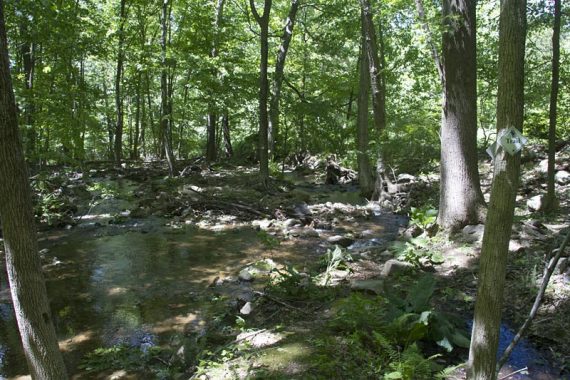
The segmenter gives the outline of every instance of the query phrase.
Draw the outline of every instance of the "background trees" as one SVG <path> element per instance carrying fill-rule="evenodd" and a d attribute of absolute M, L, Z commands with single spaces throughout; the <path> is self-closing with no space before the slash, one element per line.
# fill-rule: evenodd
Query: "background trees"
<path fill-rule="evenodd" d="M 29 370 L 33 379 L 67 379 L 67 373 L 59 348 L 51 316 L 44 279 L 37 247 L 37 241 L 28 172 L 19 135 L 16 104 L 11 82 L 6 33 L 4 22 L 4 2 L 0 0 L 0 193 L 0 217 L 6 254 L 6 265 L 14 309 Z M 24 54 L 31 54 L 27 48 Z M 26 71 L 31 75 L 31 70 Z"/>

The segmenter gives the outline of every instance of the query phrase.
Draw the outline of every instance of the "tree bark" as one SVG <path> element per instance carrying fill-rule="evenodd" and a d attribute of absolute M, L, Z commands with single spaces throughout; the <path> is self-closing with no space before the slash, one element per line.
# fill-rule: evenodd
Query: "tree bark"
<path fill-rule="evenodd" d="M 370 80 L 368 58 L 368 54 L 366 50 L 364 23 L 362 29 L 362 43 L 359 68 L 359 86 L 358 103 L 357 126 L 357 155 L 359 183 L 361 194 L 365 197 L 370 198 L 374 191 L 374 181 L 371 168 L 368 148 L 369 142 L 368 119 L 368 104 L 369 98 Z M 364 14 L 361 11 L 363 19 Z"/>
<path fill-rule="evenodd" d="M 229 120 L 229 115 L 227 110 L 226 110 L 223 115 L 222 122 L 222 129 L 223 133 L 224 143 L 226 158 L 230 159 L 233 155 L 233 149 L 231 141 L 230 129 Z"/>
<path fill-rule="evenodd" d="M 23 20 L 20 29 L 24 41 L 21 46 L 22 64 L 23 68 L 25 93 L 24 100 L 24 120 L 26 127 L 26 142 L 25 147 L 27 152 L 26 156 L 34 161 L 35 161 L 36 147 L 36 142 L 37 134 L 34 121 L 35 106 L 33 90 L 34 85 L 35 65 L 35 44 L 29 32 L 28 20 Z"/>
<path fill-rule="evenodd" d="M 386 113 L 385 100 L 381 78 L 382 69 L 380 66 L 380 61 L 378 51 L 376 34 L 374 25 L 372 9 L 369 0 L 360 0 L 361 8 L 363 14 L 362 19 L 364 34 L 364 42 L 366 46 L 365 50 L 367 54 L 368 67 L 370 78 L 373 111 L 375 128 L 380 132 L 384 130 L 386 126 Z"/>
<path fill-rule="evenodd" d="M 124 44 L 125 38 L 124 31 L 124 27 L 126 20 L 126 0 L 120 0 L 120 14 L 118 34 L 118 43 L 117 64 L 115 80 L 115 101 L 117 116 L 115 131 L 114 145 L 114 157 L 116 165 L 120 165 L 122 158 L 122 140 L 124 119 L 123 110 L 123 100 L 121 90 L 123 77 L 124 55 Z"/>
<path fill-rule="evenodd" d="M 280 113 L 279 105 L 284 74 L 285 63 L 293 33 L 297 13 L 301 0 L 291 0 L 291 4 L 290 8 L 281 39 L 281 44 L 278 49 L 275 71 L 271 88 L 271 98 L 269 110 L 268 140 L 269 146 L 269 156 L 276 156 L 275 146 L 279 134 Z"/>
<path fill-rule="evenodd" d="M 163 0 L 162 6 L 161 19 L 162 36 L 161 37 L 161 67 L 161 123 L 160 121 L 164 150 L 168 165 L 170 177 L 175 175 L 175 160 L 172 148 L 172 137 L 171 128 L 172 115 L 171 92 L 171 87 L 168 82 L 168 71 L 169 69 L 167 59 L 167 45 L 170 13 L 169 15 L 169 0 Z"/>
<path fill-rule="evenodd" d="M 215 111 L 215 94 L 212 94 L 209 106 L 208 104 L 209 111 L 207 118 L 207 136 L 206 159 L 209 162 L 214 162 L 217 158 L 216 130 L 218 117 Z M 214 34 L 210 57 L 214 58 L 218 57 L 219 36 L 225 0 L 216 0 L 215 16 L 214 23 Z M 219 75 L 218 70 L 213 69 L 212 72 L 213 81 L 217 81 Z"/>
<path fill-rule="evenodd" d="M 471 0 L 443 0 L 443 9 L 444 31 L 443 36 L 443 73 L 444 81 L 442 123 L 441 130 L 440 195 L 438 222 L 443 229 L 456 230 L 468 224 L 476 224 L 482 221 L 485 208 L 485 201 L 481 190 L 478 170 L 477 143 L 477 79 L 476 48 L 476 2 Z"/>
<path fill-rule="evenodd" d="M 549 117 L 548 157 L 547 184 L 547 192 L 544 209 L 548 212 L 555 210 L 558 206 L 555 190 L 555 166 L 556 144 L 557 103 L 559 88 L 560 54 L 560 39 L 561 17 L 561 0 L 554 0 L 554 18 L 552 42 L 552 72 Z"/>
<path fill-rule="evenodd" d="M 519 182 L 520 162 L 520 153 L 512 156 L 500 148 L 494 162 L 494 178 L 491 191 L 491 196 L 482 245 L 478 291 L 474 314 L 474 320 L 468 364 L 468 378 L 474 380 L 494 380 L 496 376 L 496 354 L 498 345 L 508 250 L 512 227 L 516 194 Z M 524 106 L 524 62 L 526 31 L 526 0 L 502 0 L 499 27 L 499 49 L 497 109 L 497 130 L 501 131 L 512 126 L 522 131 Z"/>
<path fill-rule="evenodd" d="M 430 28 L 425 13 L 422 0 L 415 0 L 416 8 L 418 14 L 418 18 L 421 24 L 427 39 L 432 55 L 440 80 L 443 85 L 444 82 L 444 73 L 443 68 L 439 54 L 438 50 L 435 45 L 432 37 Z"/>
<path fill-rule="evenodd" d="M 36 233 L 28 175 L 18 128 L 17 111 L 10 75 L 6 33 L 4 19 L 4 1 L 0 0 L 0 195 L 0 216 L 3 232 L 7 270 L 15 313 L 28 366 L 33 379 L 55 380 L 68 378 L 58 343 L 50 312 L 45 284 L 38 252 Z"/>
<path fill-rule="evenodd" d="M 269 178 L 268 151 L 268 95 L 269 91 L 268 72 L 268 55 L 269 45 L 268 41 L 269 35 L 269 17 L 272 4 L 272 0 L 264 0 L 264 8 L 262 16 L 259 14 L 256 8 L 254 0 L 250 0 L 250 5 L 253 15 L 260 27 L 260 63 L 259 94 L 259 131 L 258 156 L 260 167 L 259 175 L 262 185 L 267 187 Z"/>

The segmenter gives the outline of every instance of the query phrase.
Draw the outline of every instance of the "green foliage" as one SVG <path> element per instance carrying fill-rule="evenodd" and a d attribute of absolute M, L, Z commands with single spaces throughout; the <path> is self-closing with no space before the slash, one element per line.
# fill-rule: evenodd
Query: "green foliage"
<path fill-rule="evenodd" d="M 433 208 L 429 206 L 424 206 L 420 208 L 411 207 L 410 212 L 410 224 L 419 226 L 423 229 L 425 229 L 436 221 L 438 213 L 438 210 Z"/>
<path fill-rule="evenodd" d="M 262 230 L 257 233 L 257 237 L 268 250 L 272 250 L 278 247 L 281 243 L 279 239 L 271 235 L 265 231 L 263 230 Z"/>
<path fill-rule="evenodd" d="M 408 262 L 416 267 L 420 267 L 423 263 L 424 260 L 433 264 L 442 264 L 445 260 L 441 252 L 432 248 L 429 238 L 419 236 L 421 237 L 411 239 L 409 242 L 396 241 L 391 245 L 390 249 L 396 257 L 400 260 Z"/>
<path fill-rule="evenodd" d="M 339 246 L 335 245 L 334 249 L 327 249 L 327 251 L 323 257 L 323 264 L 327 266 L 324 272 L 321 276 L 321 283 L 325 286 L 329 285 L 332 275 L 332 271 L 339 269 L 349 270 L 350 269 L 347 265 L 347 263 L 353 261 L 352 256 L 347 252 L 349 251 L 343 249 Z"/>
<path fill-rule="evenodd" d="M 94 374 L 109 370 L 121 370 L 131 371 L 137 373 L 151 373 L 155 379 L 167 379 L 171 378 L 177 373 L 181 372 L 182 369 L 174 365 L 168 364 L 168 360 L 173 353 L 169 350 L 154 346 L 143 351 L 139 348 L 126 345 L 117 345 L 107 348 L 98 348 L 86 355 L 79 367 L 89 373 Z"/>

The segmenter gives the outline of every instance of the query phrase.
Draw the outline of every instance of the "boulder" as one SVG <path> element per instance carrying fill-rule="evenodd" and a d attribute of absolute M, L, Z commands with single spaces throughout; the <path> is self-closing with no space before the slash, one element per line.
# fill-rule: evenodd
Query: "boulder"
<path fill-rule="evenodd" d="M 484 225 L 482 224 L 478 224 L 476 225 L 468 225 L 463 228 L 462 233 L 467 239 L 468 241 L 473 242 L 482 241 L 484 232 Z"/>
<path fill-rule="evenodd" d="M 555 180 L 558 184 L 563 185 L 569 184 L 570 182 L 570 174 L 568 171 L 562 170 L 555 173 Z"/>
<path fill-rule="evenodd" d="M 343 235 L 335 235 L 328 238 L 327 237 L 327 242 L 334 245 L 338 245 L 344 248 L 346 248 L 354 243 L 355 239 L 348 235 L 341 236 Z"/>
<path fill-rule="evenodd" d="M 382 272 L 382 276 L 386 277 L 403 274 L 408 273 L 413 270 L 413 265 L 407 262 L 400 261 L 395 259 L 389 259 L 384 265 Z"/>
<path fill-rule="evenodd" d="M 545 205 L 545 197 L 542 195 L 537 195 L 527 200 L 527 206 L 530 211 L 542 211 Z"/>

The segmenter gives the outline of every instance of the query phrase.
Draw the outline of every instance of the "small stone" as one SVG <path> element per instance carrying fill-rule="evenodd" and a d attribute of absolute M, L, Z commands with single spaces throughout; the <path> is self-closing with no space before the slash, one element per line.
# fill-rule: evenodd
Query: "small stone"
<path fill-rule="evenodd" d="M 283 227 L 288 228 L 298 225 L 301 225 L 301 221 L 297 219 L 292 218 L 285 220 L 283 223 Z"/>
<path fill-rule="evenodd" d="M 356 290 L 368 292 L 378 295 L 383 292 L 384 281 L 381 279 L 376 280 L 355 280 L 351 282 L 351 289 Z"/>
<path fill-rule="evenodd" d="M 540 161 L 538 165 L 538 171 L 542 173 L 547 173 L 548 169 L 548 159 L 544 159 Z"/>
<path fill-rule="evenodd" d="M 482 224 L 477 224 L 479 225 L 468 225 L 463 228 L 462 233 L 465 237 L 467 237 L 469 241 L 473 242 L 482 241 L 484 232 L 484 227 L 486 227 Z"/>
<path fill-rule="evenodd" d="M 352 244 L 353 244 L 355 240 L 349 236 L 335 235 L 328 238 L 327 237 L 327 242 L 334 245 L 338 245 L 344 248 L 346 248 Z"/>
<path fill-rule="evenodd" d="M 555 181 L 559 184 L 564 185 L 570 183 L 570 174 L 568 171 L 562 170 L 563 171 L 558 171 L 555 175 Z"/>
<path fill-rule="evenodd" d="M 557 264 L 555 272 L 559 274 L 564 274 L 569 267 L 570 264 L 569 259 L 570 258 L 564 257 L 562 258 L 560 258 Z"/>
<path fill-rule="evenodd" d="M 246 269 L 242 269 L 239 273 L 238 277 L 240 281 L 245 281 L 250 282 L 248 281 L 253 281 L 253 275 Z"/>
<path fill-rule="evenodd" d="M 545 202 L 544 204 L 545 197 L 542 195 L 537 195 L 527 200 L 527 207 L 528 207 L 530 211 L 540 211 L 544 208 Z"/>
<path fill-rule="evenodd" d="M 245 315 L 250 315 L 253 310 L 253 306 L 251 302 L 246 302 L 244 306 L 240 309 L 240 314 Z"/>
<path fill-rule="evenodd" d="M 509 252 L 516 253 L 523 252 L 526 247 L 522 245 L 520 241 L 515 240 L 511 240 L 509 243 L 509 249 L 508 247 Z"/>
<path fill-rule="evenodd" d="M 413 268 L 412 264 L 394 259 L 390 259 L 385 263 L 381 274 L 385 277 L 396 275 L 408 272 L 412 270 Z"/>

